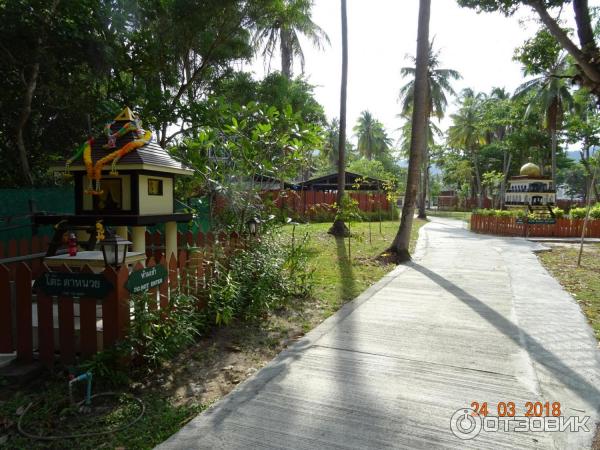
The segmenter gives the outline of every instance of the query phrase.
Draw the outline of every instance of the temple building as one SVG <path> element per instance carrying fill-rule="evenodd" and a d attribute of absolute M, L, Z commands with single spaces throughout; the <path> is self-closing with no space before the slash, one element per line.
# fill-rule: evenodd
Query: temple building
<path fill-rule="evenodd" d="M 555 203 L 556 197 L 556 190 L 551 177 L 541 175 L 540 167 L 530 161 L 522 166 L 519 175 L 510 177 L 504 200 L 505 206 L 509 209 L 528 209 L 531 213 L 535 210 L 551 210 Z"/>

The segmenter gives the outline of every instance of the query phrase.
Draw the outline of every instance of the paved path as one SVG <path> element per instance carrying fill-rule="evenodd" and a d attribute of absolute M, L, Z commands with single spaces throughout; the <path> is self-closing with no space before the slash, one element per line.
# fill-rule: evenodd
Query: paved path
<path fill-rule="evenodd" d="M 517 238 L 500 238 L 469 233 L 458 220 L 436 219 L 421 231 L 417 261 L 398 268 L 283 353 L 212 408 L 201 414 L 158 448 L 162 449 L 273 448 L 313 449 L 362 448 L 486 448 L 586 448 L 590 447 L 600 404 L 600 362 L 596 341 L 577 304 L 540 265 L 532 251 L 540 245 Z M 495 412 L 497 402 L 515 402 L 518 416 L 524 414 L 526 401 L 560 401 L 563 415 L 591 416 L 587 423 L 591 432 L 567 433 L 482 432 L 472 440 L 460 440 L 449 431 L 452 413 L 474 401 L 487 402 L 491 414 Z"/>

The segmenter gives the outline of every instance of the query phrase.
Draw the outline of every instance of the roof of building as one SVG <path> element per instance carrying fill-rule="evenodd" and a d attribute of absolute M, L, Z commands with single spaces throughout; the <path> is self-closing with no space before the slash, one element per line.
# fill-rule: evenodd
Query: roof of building
<path fill-rule="evenodd" d="M 346 171 L 345 174 L 345 190 L 354 190 L 373 191 L 382 190 L 384 187 L 385 181 Z M 338 173 L 336 172 L 300 183 L 299 184 L 301 189 L 308 190 L 326 191 L 331 190 L 337 190 L 338 184 Z"/>

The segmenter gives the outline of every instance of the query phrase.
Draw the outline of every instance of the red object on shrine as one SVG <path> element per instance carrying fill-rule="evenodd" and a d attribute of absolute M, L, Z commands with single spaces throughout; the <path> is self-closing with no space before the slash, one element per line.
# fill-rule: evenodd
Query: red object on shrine
<path fill-rule="evenodd" d="M 74 233 L 70 233 L 68 241 L 68 250 L 69 256 L 76 256 L 77 254 L 77 239 Z"/>

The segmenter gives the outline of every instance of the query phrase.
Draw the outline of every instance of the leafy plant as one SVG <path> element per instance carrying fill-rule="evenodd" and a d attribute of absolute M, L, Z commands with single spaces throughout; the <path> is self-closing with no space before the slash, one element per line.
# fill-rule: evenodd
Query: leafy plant
<path fill-rule="evenodd" d="M 205 328 L 205 323 L 197 307 L 198 299 L 180 291 L 172 293 L 168 307 L 163 310 L 158 310 L 152 307 L 148 293 L 135 297 L 131 300 L 136 306 L 134 316 L 131 321 L 128 334 L 121 346 L 130 352 L 133 364 L 146 364 L 152 367 L 158 366 L 166 360 L 174 356 L 182 349 L 193 342 L 201 330 Z"/>

